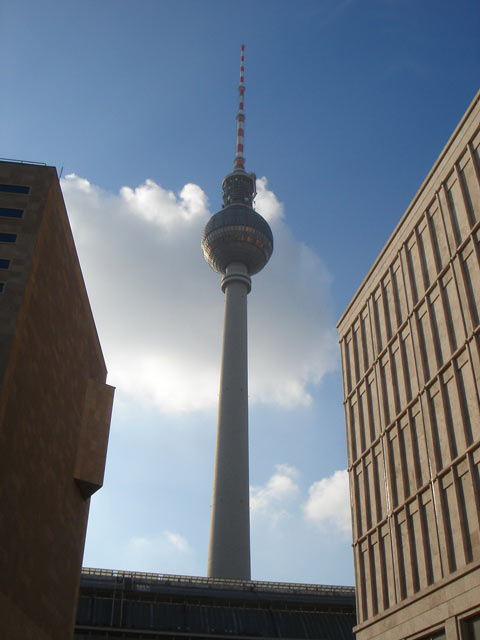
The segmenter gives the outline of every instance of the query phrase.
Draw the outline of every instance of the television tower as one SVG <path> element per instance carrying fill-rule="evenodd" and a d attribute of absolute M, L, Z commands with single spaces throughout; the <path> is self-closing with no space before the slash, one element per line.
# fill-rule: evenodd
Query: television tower
<path fill-rule="evenodd" d="M 248 382 L 247 359 L 247 296 L 251 289 L 251 276 L 259 272 L 269 260 L 273 250 L 273 237 L 268 222 L 253 209 L 256 175 L 245 171 L 244 142 L 245 115 L 244 110 L 244 45 L 241 45 L 241 54 L 236 152 L 234 162 L 234 170 L 222 180 L 223 209 L 211 217 L 203 232 L 202 247 L 206 261 L 217 272 L 223 275 L 220 286 L 225 294 L 225 308 L 214 481 L 208 567 L 208 577 L 250 580 L 249 470 L 248 451 Z"/>

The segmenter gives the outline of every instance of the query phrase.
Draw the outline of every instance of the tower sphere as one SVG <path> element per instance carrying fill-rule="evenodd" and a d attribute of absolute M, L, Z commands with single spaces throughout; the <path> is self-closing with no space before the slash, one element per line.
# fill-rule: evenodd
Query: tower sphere
<path fill-rule="evenodd" d="M 202 248 L 206 260 L 215 271 L 224 275 L 229 264 L 236 262 L 245 264 L 248 270 L 249 275 L 253 275 L 262 270 L 271 256 L 273 249 L 273 238 L 271 230 L 265 219 L 252 208 L 253 195 L 255 176 L 239 169 L 226 176 L 223 182 L 223 190 L 224 208 L 211 217 L 204 230 L 202 240 Z"/>

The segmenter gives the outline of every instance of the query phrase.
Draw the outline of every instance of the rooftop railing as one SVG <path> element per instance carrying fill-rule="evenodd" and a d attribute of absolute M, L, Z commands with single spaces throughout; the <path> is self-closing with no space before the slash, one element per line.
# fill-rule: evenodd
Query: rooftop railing
<path fill-rule="evenodd" d="M 0 161 L 7 162 L 17 163 L 22 164 L 29 164 L 42 166 L 46 166 L 48 165 L 44 162 L 31 161 L 0 157 Z"/>
<path fill-rule="evenodd" d="M 314 595 L 345 596 L 355 596 L 355 588 L 350 586 L 324 585 L 301 583 L 258 581 L 250 581 L 227 579 L 170 574 L 91 568 L 83 567 L 82 576 L 131 578 L 140 581 L 154 581 L 170 585 L 201 587 L 205 588 L 236 589 L 243 591 L 274 591 L 288 593 L 306 593 Z"/>

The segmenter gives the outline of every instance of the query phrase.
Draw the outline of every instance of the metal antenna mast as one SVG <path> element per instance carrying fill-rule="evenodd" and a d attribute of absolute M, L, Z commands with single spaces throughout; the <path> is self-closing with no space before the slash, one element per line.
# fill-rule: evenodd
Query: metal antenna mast
<path fill-rule="evenodd" d="M 244 53 L 245 47 L 243 43 L 241 47 L 240 74 L 240 80 L 238 89 L 239 95 L 239 99 L 238 112 L 236 117 L 237 121 L 237 129 L 236 152 L 234 163 L 234 169 L 238 169 L 245 170 L 244 143 L 244 130 L 245 124 L 244 101 L 245 86 L 244 83 Z"/>

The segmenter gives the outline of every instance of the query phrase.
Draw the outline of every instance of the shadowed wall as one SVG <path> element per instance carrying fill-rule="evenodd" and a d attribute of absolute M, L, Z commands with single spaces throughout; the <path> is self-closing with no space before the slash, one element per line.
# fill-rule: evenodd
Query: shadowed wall
<path fill-rule="evenodd" d="M 0 274 L 4 285 L 1 299 L 0 374 L 3 379 L 0 397 L 0 613 L 3 637 L 15 640 L 65 639 L 72 636 L 76 602 L 89 506 L 89 496 L 102 485 L 113 393 L 113 388 L 105 384 L 106 370 L 55 169 L 51 167 L 0 163 L 0 183 L 29 186 L 29 195 L 0 192 L 0 206 L 4 209 L 18 208 L 23 211 L 21 218 L 12 220 L 0 214 L 1 231 L 16 234 L 16 242 L 0 243 L 0 258 L 11 260 L 9 268 Z"/>

